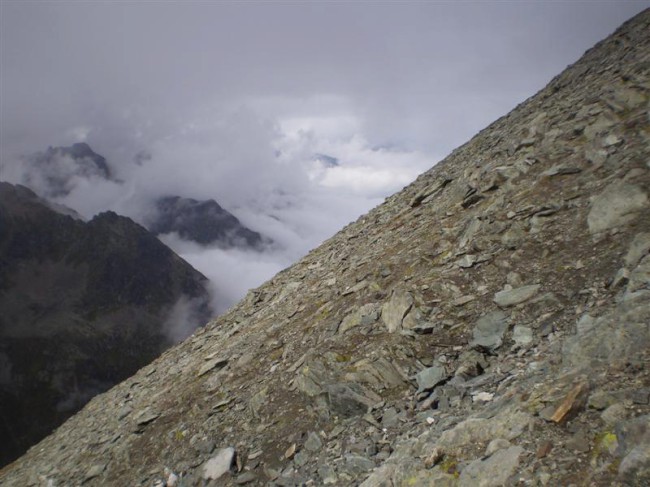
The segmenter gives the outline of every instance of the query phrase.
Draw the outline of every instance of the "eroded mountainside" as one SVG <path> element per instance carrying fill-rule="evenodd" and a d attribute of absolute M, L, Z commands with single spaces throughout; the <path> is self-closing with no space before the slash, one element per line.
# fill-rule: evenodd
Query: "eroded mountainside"
<path fill-rule="evenodd" d="M 650 481 L 650 130 L 649 118 L 650 10 L 624 24 L 536 95 L 490 126 L 414 182 L 249 295 L 241 303 L 123 383 L 95 399 L 49 437 L 0 473 L 2 485 L 360 485 L 366 486 L 645 485 Z"/>
<path fill-rule="evenodd" d="M 3 440 L 0 446 L 0 465 L 13 460 L 79 409 L 93 396 L 131 375 L 174 343 L 175 323 L 168 320 L 175 306 L 183 300 L 194 302 L 195 326 L 209 319 L 207 279 L 176 255 L 155 237 L 131 220 L 109 212 L 101 214 L 87 223 L 58 212 L 26 187 L 0 183 L 0 340 L 0 434 Z M 186 330 L 192 325 L 181 324 Z"/>

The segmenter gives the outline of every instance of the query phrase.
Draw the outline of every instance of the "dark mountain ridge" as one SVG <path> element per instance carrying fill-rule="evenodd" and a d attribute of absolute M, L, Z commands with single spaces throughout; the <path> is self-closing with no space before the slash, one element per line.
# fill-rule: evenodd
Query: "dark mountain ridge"
<path fill-rule="evenodd" d="M 236 217 L 224 209 L 213 199 L 201 201 L 190 198 L 182 198 L 178 196 L 166 196 L 155 201 L 156 216 L 146 225 L 152 233 L 158 235 L 176 232 L 182 239 L 194 241 L 203 245 L 215 244 L 224 247 L 243 247 L 260 248 L 265 241 L 258 232 L 253 231 L 242 225 Z"/>
<path fill-rule="evenodd" d="M 222 207 L 213 199 L 204 200 L 175 196 L 162 196 L 151 201 L 148 216 L 142 223 L 152 232 L 157 235 L 175 232 L 183 239 L 197 242 L 201 245 L 216 245 L 223 248 L 240 247 L 259 249 L 270 240 L 243 225 L 236 217 Z M 24 159 L 27 169 L 24 175 L 23 182 L 43 197 L 56 200 L 67 195 L 73 190 L 80 179 L 90 180 L 96 178 L 121 183 L 113 175 L 107 159 L 93 151 L 87 143 L 76 143 L 70 146 L 50 147 L 44 152 L 40 152 Z"/>
<path fill-rule="evenodd" d="M 0 448 L 0 460 L 3 464 L 14 458 L 85 404 L 91 397 L 132 374 L 172 344 L 164 323 L 176 303 L 183 297 L 194 302 L 193 316 L 184 317 L 194 321 L 194 327 L 204 323 L 211 315 L 205 277 L 191 267 L 145 229 L 131 220 L 111 212 L 101 213 L 87 223 L 56 212 L 28 188 L 0 182 L 0 359 L 0 432 L 5 440 Z"/>

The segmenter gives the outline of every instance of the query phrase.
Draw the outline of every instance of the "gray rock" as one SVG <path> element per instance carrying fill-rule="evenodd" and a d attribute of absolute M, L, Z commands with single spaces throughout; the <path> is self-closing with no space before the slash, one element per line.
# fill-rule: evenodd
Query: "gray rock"
<path fill-rule="evenodd" d="M 416 379 L 418 386 L 418 392 L 432 390 L 437 385 L 445 381 L 449 377 L 444 367 L 440 366 L 433 366 L 435 367 L 430 367 L 421 371 L 416 375 Z"/>
<path fill-rule="evenodd" d="M 624 259 L 626 266 L 633 268 L 640 262 L 642 258 L 650 252 L 650 232 L 641 232 L 636 235 L 630 244 L 628 251 Z"/>
<path fill-rule="evenodd" d="M 355 327 L 362 325 L 370 325 L 378 320 L 381 309 L 379 303 L 368 303 L 350 313 L 344 318 L 339 327 L 338 332 L 343 333 Z"/>
<path fill-rule="evenodd" d="M 346 373 L 344 377 L 347 382 L 358 382 L 371 385 L 381 389 L 387 389 L 402 386 L 406 383 L 408 379 L 400 369 L 396 365 L 382 357 L 375 360 L 363 359 L 354 363 L 353 366 L 354 371 Z"/>
<path fill-rule="evenodd" d="M 373 469 L 375 465 L 374 461 L 363 456 L 351 454 L 345 456 L 346 470 L 351 471 L 354 473 L 359 474 L 364 473 Z"/>
<path fill-rule="evenodd" d="M 366 395 L 360 386 L 353 384 L 344 384 L 341 383 L 328 386 L 327 391 L 328 401 L 330 409 L 335 413 L 345 417 L 357 416 L 366 414 L 368 411 L 378 400 L 377 398 L 371 398 Z"/>
<path fill-rule="evenodd" d="M 121 420 L 128 416 L 132 411 L 132 407 L 128 405 L 124 405 L 119 409 L 118 414 L 118 420 Z"/>
<path fill-rule="evenodd" d="M 611 286 L 613 288 L 617 288 L 617 287 L 626 285 L 629 282 L 630 274 L 629 270 L 623 267 L 624 268 L 620 268 L 613 280 Z"/>
<path fill-rule="evenodd" d="M 608 132 L 615 123 L 611 118 L 603 115 L 601 115 L 597 118 L 584 129 L 584 135 L 589 139 L 594 139 L 598 135 L 603 133 Z"/>
<path fill-rule="evenodd" d="M 428 186 L 424 189 L 415 195 L 409 203 L 411 207 L 417 207 L 433 198 L 441 190 L 448 184 L 453 180 L 445 175 L 442 175 L 432 184 Z"/>
<path fill-rule="evenodd" d="M 585 159 L 591 163 L 595 166 L 602 166 L 606 161 L 608 157 L 608 152 L 600 147 L 593 147 L 589 146 L 585 148 Z"/>
<path fill-rule="evenodd" d="M 413 307 L 404 318 L 402 324 L 402 328 L 405 330 L 415 331 L 420 330 L 427 325 L 425 318 L 423 314 L 419 308 Z"/>
<path fill-rule="evenodd" d="M 458 359 L 458 366 L 454 374 L 456 376 L 465 379 L 469 379 L 481 375 L 488 366 L 488 363 L 483 354 L 475 350 L 468 350 L 463 352 Z"/>
<path fill-rule="evenodd" d="M 252 472 L 248 471 L 241 474 L 236 477 L 234 482 L 238 485 L 244 485 L 253 482 L 257 480 L 257 476 Z"/>
<path fill-rule="evenodd" d="M 211 458 L 203 465 L 202 474 L 202 478 L 205 480 L 214 480 L 218 479 L 228 472 L 229 472 L 235 459 L 235 448 L 229 447 L 218 451 L 216 455 Z"/>
<path fill-rule="evenodd" d="M 626 291 L 626 297 L 635 294 L 640 290 L 642 294 L 650 288 L 650 254 L 641 260 L 640 262 L 628 276 L 628 281 Z"/>
<path fill-rule="evenodd" d="M 390 333 L 397 331 L 402 325 L 402 323 L 406 315 L 413 305 L 413 296 L 408 292 L 394 290 L 390 298 L 382 307 L 381 318 Z"/>
<path fill-rule="evenodd" d="M 617 455 L 623 457 L 619 467 L 619 476 L 623 479 L 635 485 L 642 485 L 644 481 L 650 481 L 650 415 L 644 415 L 619 424 L 615 430 L 618 443 Z"/>
<path fill-rule="evenodd" d="M 85 474 L 84 477 L 84 482 L 88 481 L 101 475 L 104 471 L 107 465 L 103 464 L 93 464 L 88 470 Z"/>
<path fill-rule="evenodd" d="M 497 292 L 494 297 L 494 301 L 498 306 L 505 307 L 513 306 L 524 302 L 533 297 L 540 290 L 540 285 L 528 285 L 513 289 Z"/>
<path fill-rule="evenodd" d="M 634 404 L 642 404 L 646 405 L 650 404 L 650 388 L 644 388 L 640 389 L 634 390 L 630 392 L 630 398 Z"/>
<path fill-rule="evenodd" d="M 397 411 L 395 407 L 391 407 L 384 410 L 382 414 L 381 424 L 385 427 L 391 427 L 396 425 L 399 421 L 399 416 Z"/>
<path fill-rule="evenodd" d="M 420 321 L 414 325 L 410 330 L 416 333 L 424 335 L 433 333 L 433 332 L 439 325 L 430 321 Z"/>
<path fill-rule="evenodd" d="M 650 485 L 650 442 L 647 442 L 632 449 L 621 461 L 618 471 L 619 477 L 633 485 Z"/>
<path fill-rule="evenodd" d="M 293 458 L 293 462 L 295 466 L 299 468 L 305 465 L 309 461 L 310 457 L 310 453 L 306 451 L 301 451 L 297 453 L 296 453 L 294 457 Z"/>
<path fill-rule="evenodd" d="M 501 241 L 503 245 L 507 248 L 512 249 L 516 248 L 520 243 L 527 235 L 527 231 L 522 222 L 514 222 L 510 228 L 504 232 L 501 237 Z"/>
<path fill-rule="evenodd" d="M 645 192 L 638 186 L 623 182 L 617 181 L 606 187 L 603 192 L 592 200 L 591 209 L 588 215 L 587 221 L 590 233 L 595 234 L 609 229 L 618 226 L 624 225 L 632 221 L 638 216 L 639 212 L 648 206 L 648 198 Z"/>
<path fill-rule="evenodd" d="M 533 341 L 533 332 L 531 328 L 527 326 L 520 325 L 516 325 L 513 330 L 513 334 L 512 339 L 517 345 L 524 346 L 531 344 Z"/>
<path fill-rule="evenodd" d="M 345 290 L 341 293 L 344 296 L 358 292 L 366 288 L 369 284 L 368 282 L 364 280 Z"/>
<path fill-rule="evenodd" d="M 462 268 L 470 268 L 477 262 L 478 258 L 476 255 L 471 254 L 467 254 L 465 255 L 455 262 L 456 265 Z"/>
<path fill-rule="evenodd" d="M 488 442 L 495 438 L 502 438 L 507 440 L 511 440 L 519 436 L 532 423 L 532 417 L 524 412 L 510 409 L 502 409 L 498 415 L 489 419 L 475 417 L 471 417 L 459 423 L 452 428 L 444 431 L 437 440 L 437 444 L 444 449 L 454 449 L 472 444 Z"/>
<path fill-rule="evenodd" d="M 214 358 L 210 359 L 205 363 L 201 366 L 197 374 L 198 376 L 202 376 L 214 369 L 219 369 L 226 365 L 229 359 L 221 357 Z"/>
<path fill-rule="evenodd" d="M 576 174 L 582 171 L 580 168 L 573 166 L 568 166 L 563 164 L 559 164 L 554 166 L 548 170 L 543 172 L 542 175 L 549 177 L 561 175 L 567 175 Z"/>
<path fill-rule="evenodd" d="M 500 438 L 496 438 L 489 443 L 486 449 L 484 456 L 488 457 L 492 455 L 496 452 L 503 449 L 509 448 L 511 445 L 510 441 Z"/>
<path fill-rule="evenodd" d="M 453 305 L 458 307 L 463 306 L 468 303 L 473 301 L 477 298 L 474 295 L 470 294 L 469 295 L 465 295 L 458 298 L 452 301 Z"/>
<path fill-rule="evenodd" d="M 603 147 L 607 148 L 609 147 L 622 145 L 624 141 L 625 140 L 615 134 L 609 134 L 603 139 L 602 143 Z"/>
<path fill-rule="evenodd" d="M 630 108 L 634 108 L 647 103 L 647 98 L 644 92 L 635 87 L 619 87 L 614 93 L 614 97 L 616 101 L 626 107 Z"/>
<path fill-rule="evenodd" d="M 259 419 L 259 413 L 262 407 L 267 404 L 268 387 L 264 387 L 258 391 L 250 398 L 248 406 L 252 416 Z"/>
<path fill-rule="evenodd" d="M 590 449 L 590 438 L 587 437 L 583 431 L 579 431 L 566 441 L 565 445 L 567 449 L 577 452 L 584 453 L 588 452 Z"/>
<path fill-rule="evenodd" d="M 470 242 L 472 242 L 475 236 L 479 231 L 482 225 L 481 219 L 477 218 L 472 218 L 465 228 L 465 229 L 458 241 L 458 247 L 461 249 L 465 249 Z"/>
<path fill-rule="evenodd" d="M 159 413 L 148 408 L 136 414 L 135 419 L 136 425 L 140 428 L 145 426 L 150 423 L 154 421 L 159 417 L 160 417 L 160 413 Z"/>
<path fill-rule="evenodd" d="M 478 320 L 473 332 L 473 341 L 469 344 L 473 347 L 478 347 L 486 349 L 490 351 L 494 350 L 501 346 L 506 331 L 508 326 L 506 314 L 501 311 L 495 311 L 485 315 Z"/>
<path fill-rule="evenodd" d="M 314 452 L 319 451 L 322 447 L 322 442 L 318 434 L 314 432 L 309 432 L 309 433 L 305 442 L 304 447 L 307 451 Z"/>
<path fill-rule="evenodd" d="M 325 485 L 331 485 L 336 484 L 338 479 L 335 470 L 329 465 L 323 465 L 318 468 L 318 474 Z"/>
<path fill-rule="evenodd" d="M 601 419 L 608 425 L 612 426 L 626 419 L 627 415 L 627 411 L 623 403 L 617 403 L 611 405 L 601 413 Z"/>
<path fill-rule="evenodd" d="M 519 446 L 513 446 L 509 448 L 496 451 L 493 455 L 484 460 L 475 460 L 463 469 L 458 480 L 458 487 L 499 487 L 507 484 L 510 476 L 514 474 L 519 464 L 519 458 L 525 450 Z"/>
<path fill-rule="evenodd" d="M 615 395 L 609 392 L 605 391 L 597 391 L 589 396 L 588 401 L 588 407 L 594 409 L 599 410 L 603 410 L 612 405 L 616 403 L 617 399 Z"/>
<path fill-rule="evenodd" d="M 610 312 L 594 320 L 590 320 L 591 324 L 586 324 L 578 327 L 576 335 L 567 338 L 562 349 L 563 362 L 571 367 L 581 369 L 589 369 L 599 364 L 612 364 L 624 361 L 628 358 L 650 348 L 650 296 L 639 300 L 621 303 Z"/>
<path fill-rule="evenodd" d="M 317 396 L 323 392 L 323 384 L 325 381 L 328 373 L 326 367 L 318 360 L 311 360 L 306 364 L 300 366 L 296 372 L 295 384 L 298 389 L 309 397 L 313 397 Z"/>
<path fill-rule="evenodd" d="M 212 453 L 215 449 L 216 445 L 214 441 L 207 438 L 201 438 L 193 444 L 194 448 L 197 452 L 202 453 L 207 455 Z"/>
<path fill-rule="evenodd" d="M 619 446 L 618 454 L 624 455 L 640 444 L 650 444 L 650 415 L 643 415 L 620 423 L 616 426 L 615 431 Z"/>

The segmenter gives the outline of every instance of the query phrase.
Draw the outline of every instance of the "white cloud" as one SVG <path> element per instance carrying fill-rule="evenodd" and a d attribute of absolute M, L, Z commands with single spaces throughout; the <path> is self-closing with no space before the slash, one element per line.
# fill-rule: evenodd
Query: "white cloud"
<path fill-rule="evenodd" d="M 120 183 L 74 177 L 70 194 L 60 200 L 87 216 L 108 208 L 142 220 L 153 197 L 173 194 L 200 199 L 214 199 L 252 228 L 274 239 L 276 244 L 263 253 L 199 249 L 173 239 L 168 242 L 214 281 L 221 309 L 300 256 L 405 185 L 485 125 L 522 101 L 643 5 L 634 2 L 488 4 L 483 5 L 420 3 L 368 5 L 317 3 L 308 9 L 259 3 L 207 5 L 203 2 L 171 2 L 154 6 L 145 2 L 4 2 L 0 19 L 0 100 L 0 179 L 20 182 L 25 170 L 17 156 L 84 140 L 107 159 Z M 337 159 L 339 166 L 326 167 L 313 160 L 317 153 Z"/>

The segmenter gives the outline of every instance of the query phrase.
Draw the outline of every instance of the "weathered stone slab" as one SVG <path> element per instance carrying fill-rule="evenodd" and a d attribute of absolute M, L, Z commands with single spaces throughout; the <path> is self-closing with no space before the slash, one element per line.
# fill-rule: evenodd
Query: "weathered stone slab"
<path fill-rule="evenodd" d="M 592 200 L 591 209 L 588 215 L 587 220 L 590 233 L 595 234 L 619 226 L 624 225 L 632 221 L 638 216 L 639 212 L 648 207 L 648 198 L 646 193 L 638 186 L 624 182 L 617 181 L 608 186 L 597 196 Z"/>
<path fill-rule="evenodd" d="M 510 307 L 524 302 L 531 298 L 536 294 L 537 294 L 541 286 L 539 285 L 528 285 L 509 290 L 500 291 L 496 293 L 494 297 L 494 302 L 501 307 Z"/>

